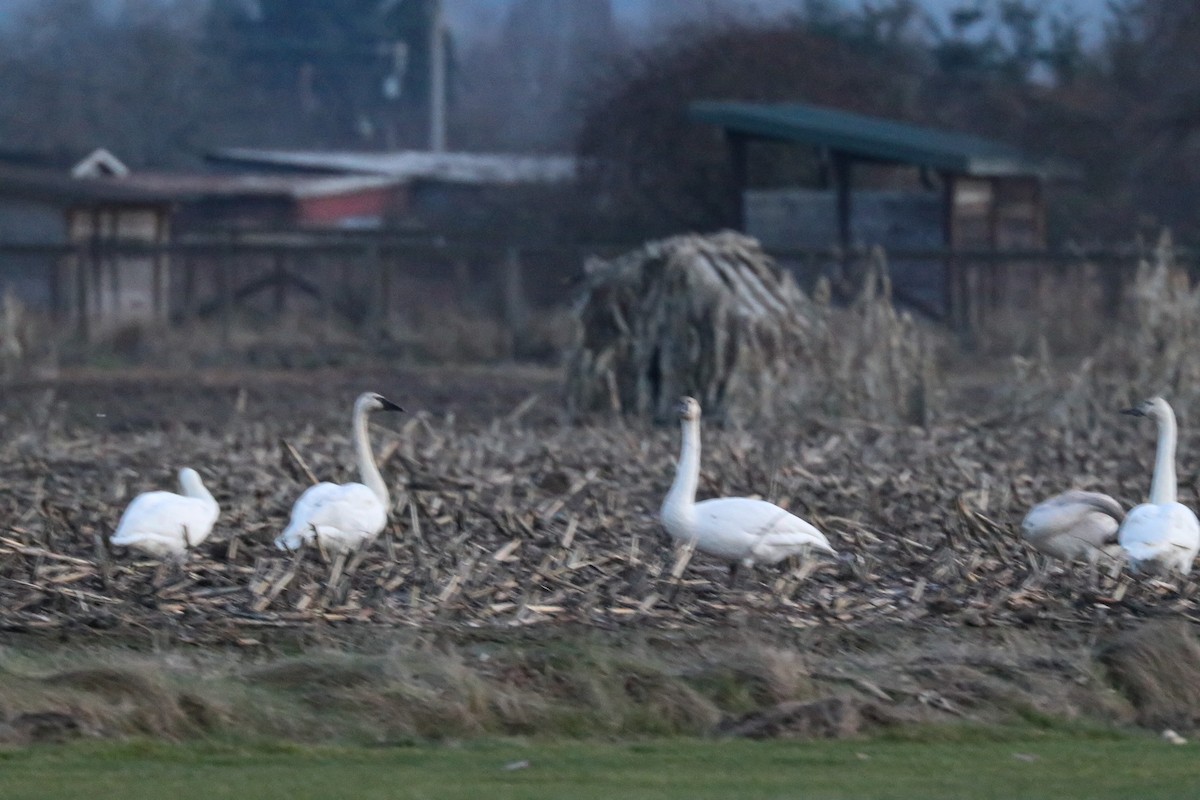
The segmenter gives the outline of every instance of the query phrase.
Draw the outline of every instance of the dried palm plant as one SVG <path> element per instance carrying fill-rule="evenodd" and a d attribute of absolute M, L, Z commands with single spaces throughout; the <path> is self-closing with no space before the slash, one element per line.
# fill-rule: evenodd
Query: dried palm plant
<path fill-rule="evenodd" d="M 591 260 L 587 266 L 587 288 L 577 309 L 576 341 L 567 358 L 567 399 L 573 416 L 601 410 L 661 419 L 667 417 L 680 394 L 697 396 L 711 416 L 738 419 L 807 416 L 812 412 L 889 422 L 924 423 L 928 418 L 935 365 L 933 340 L 910 315 L 894 308 L 883 250 L 877 250 L 860 295 L 849 308 L 833 308 L 825 283 L 811 300 L 753 239 L 729 231 L 710 236 L 683 236 L 652 243 L 612 261 Z"/>

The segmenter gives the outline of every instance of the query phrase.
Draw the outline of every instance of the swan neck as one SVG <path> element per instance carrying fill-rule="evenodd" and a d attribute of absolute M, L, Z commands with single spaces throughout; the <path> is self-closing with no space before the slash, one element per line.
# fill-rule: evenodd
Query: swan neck
<path fill-rule="evenodd" d="M 681 426 L 682 432 L 681 447 L 675 479 L 664 502 L 664 510 L 683 511 L 690 508 L 694 503 L 699 477 L 700 441 L 699 420 L 683 420 Z"/>
<path fill-rule="evenodd" d="M 1175 464 L 1175 456 L 1177 437 L 1177 426 L 1173 411 L 1167 410 L 1157 418 L 1158 428 L 1158 436 L 1154 469 L 1150 492 L 1150 503 L 1163 504 L 1177 502 L 1177 482 Z"/>
<path fill-rule="evenodd" d="M 385 509 L 390 507 L 390 500 L 386 484 L 383 479 L 372 453 L 368 430 L 368 414 L 367 409 L 357 404 L 353 415 L 352 432 L 355 450 L 361 481 L 365 485 L 374 493 L 383 505 Z"/>
<path fill-rule="evenodd" d="M 185 496 L 202 500 L 214 505 L 216 504 L 215 498 L 198 477 L 192 476 L 186 476 L 180 480 L 182 492 Z"/>

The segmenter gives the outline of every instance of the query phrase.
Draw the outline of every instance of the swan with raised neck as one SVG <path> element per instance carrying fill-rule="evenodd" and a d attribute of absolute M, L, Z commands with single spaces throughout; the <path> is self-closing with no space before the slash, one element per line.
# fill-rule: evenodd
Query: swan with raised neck
<path fill-rule="evenodd" d="M 700 430 L 701 408 L 695 398 L 683 397 L 678 407 L 681 424 L 681 446 L 675 477 L 660 510 L 661 523 L 671 537 L 681 542 L 692 543 L 696 550 L 727 562 L 730 566 L 731 582 L 739 565 L 774 564 L 792 555 L 806 555 L 814 550 L 836 555 L 825 536 L 812 525 L 773 503 L 758 499 L 741 497 L 708 499 L 697 503 L 695 499 L 700 471 Z"/>
<path fill-rule="evenodd" d="M 398 405 L 377 393 L 367 392 L 358 396 L 353 407 L 351 429 L 355 456 L 361 482 L 341 484 L 323 482 L 307 488 L 294 504 L 288 526 L 274 541 L 279 549 L 294 550 L 313 540 L 335 553 L 356 549 L 373 540 L 385 526 L 390 505 L 390 496 L 371 449 L 368 427 L 369 415 L 376 411 L 403 411 Z"/>
<path fill-rule="evenodd" d="M 1193 511 L 1177 501 L 1176 454 L 1178 430 L 1175 415 L 1169 403 L 1164 398 L 1155 396 L 1121 413 L 1152 418 L 1157 423 L 1157 439 L 1155 460 L 1148 503 L 1139 504 L 1127 514 L 1118 533 L 1119 542 L 1134 569 L 1154 571 L 1160 569 L 1172 570 L 1187 575 L 1200 549 L 1200 522 Z"/>

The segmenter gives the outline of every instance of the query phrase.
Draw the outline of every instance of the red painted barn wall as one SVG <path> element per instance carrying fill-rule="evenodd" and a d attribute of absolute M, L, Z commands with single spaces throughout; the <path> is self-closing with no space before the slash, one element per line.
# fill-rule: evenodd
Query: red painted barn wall
<path fill-rule="evenodd" d="M 359 224 L 366 222 L 380 224 L 390 215 L 406 206 L 404 190 L 399 187 L 380 187 L 335 195 L 302 198 L 297 201 L 297 224 L 324 227 L 337 227 L 348 223 Z"/>

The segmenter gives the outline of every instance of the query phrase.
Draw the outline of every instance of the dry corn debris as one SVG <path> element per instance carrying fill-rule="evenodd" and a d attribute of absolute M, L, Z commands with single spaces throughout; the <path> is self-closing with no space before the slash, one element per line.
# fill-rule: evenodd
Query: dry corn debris
<path fill-rule="evenodd" d="M 1128 505 L 1143 498 L 1148 486 L 1153 433 L 1116 416 L 1063 421 L 1057 416 L 945 420 L 925 428 L 814 420 L 785 430 L 705 428 L 700 496 L 762 494 L 815 523 L 844 556 L 754 571 L 732 590 L 723 585 L 723 566 L 675 549 L 661 531 L 655 514 L 672 476 L 679 431 L 628 422 L 577 428 L 557 421 L 553 394 L 530 400 L 529 388 L 554 392 L 555 381 L 494 371 L 407 376 L 348 373 L 303 382 L 294 375 L 229 377 L 198 382 L 131 377 L 95 378 L 11 389 L 0 404 L 5 439 L 0 444 L 0 627 L 9 631 L 167 631 L 185 641 L 253 642 L 262 630 L 324 624 L 483 628 L 560 624 L 676 628 L 761 621 L 794 629 L 896 622 L 957 626 L 1076 626 L 1147 615 L 1197 616 L 1194 585 L 1105 576 L 1098 594 L 1088 593 L 1084 576 L 1059 569 L 1045 576 L 1015 530 L 1030 503 L 1071 486 L 1108 491 Z M 411 409 L 452 407 L 410 414 L 392 428 L 375 427 L 376 450 L 395 502 L 387 532 L 371 548 L 335 565 L 311 549 L 292 556 L 271 546 L 295 498 L 313 478 L 351 480 L 347 398 L 365 384 L 396 395 Z M 138 492 L 170 485 L 176 468 L 197 467 L 223 508 L 213 535 L 181 568 L 157 564 L 111 548 L 106 542 L 125 504 Z M 1198 474 L 1185 466 L 1200 449 L 1194 429 L 1184 427 L 1180 499 L 1195 506 Z"/>

